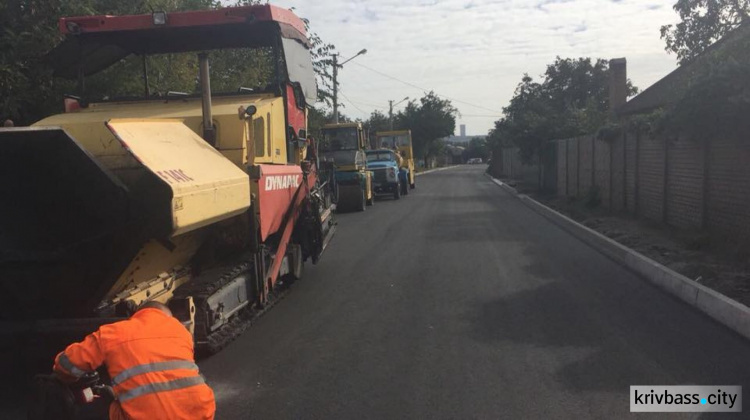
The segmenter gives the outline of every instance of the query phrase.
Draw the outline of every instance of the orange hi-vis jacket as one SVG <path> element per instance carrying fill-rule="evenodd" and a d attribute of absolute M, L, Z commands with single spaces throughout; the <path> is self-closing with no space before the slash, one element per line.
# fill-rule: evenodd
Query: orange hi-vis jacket
<path fill-rule="evenodd" d="M 107 367 L 117 399 L 110 406 L 110 419 L 214 419 L 215 402 L 213 393 L 199 373 L 193 354 L 193 339 L 187 329 L 176 319 L 155 308 L 146 308 L 138 311 L 128 320 L 102 326 L 79 343 L 71 344 L 55 358 L 54 371 L 76 378 L 103 365 Z"/>

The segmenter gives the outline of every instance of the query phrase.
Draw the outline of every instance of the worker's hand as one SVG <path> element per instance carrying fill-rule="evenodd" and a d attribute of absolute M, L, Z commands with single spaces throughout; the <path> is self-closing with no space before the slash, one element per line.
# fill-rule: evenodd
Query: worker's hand
<path fill-rule="evenodd" d="M 96 385 L 93 389 L 94 393 L 99 396 L 106 399 L 108 401 L 112 401 L 116 399 L 116 395 L 112 386 L 102 384 L 100 385 Z"/>

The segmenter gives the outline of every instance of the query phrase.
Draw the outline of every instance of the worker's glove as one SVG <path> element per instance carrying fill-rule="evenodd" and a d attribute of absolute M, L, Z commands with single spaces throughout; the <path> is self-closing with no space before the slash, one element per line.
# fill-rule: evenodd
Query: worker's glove
<path fill-rule="evenodd" d="M 112 386 L 102 384 L 96 386 L 92 388 L 95 394 L 110 401 L 117 400 L 116 395 L 114 390 Z"/>

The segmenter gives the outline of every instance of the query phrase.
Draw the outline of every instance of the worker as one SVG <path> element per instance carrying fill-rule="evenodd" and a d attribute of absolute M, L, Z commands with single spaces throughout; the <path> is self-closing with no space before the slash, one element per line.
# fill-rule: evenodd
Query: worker
<path fill-rule="evenodd" d="M 148 302 L 140 307 L 128 320 L 102 326 L 95 332 L 89 335 L 81 342 L 70 345 L 55 358 L 54 370 L 61 380 L 70 383 L 105 364 L 111 380 L 115 398 L 109 408 L 109 419 L 214 419 L 215 403 L 213 392 L 199 373 L 193 354 L 193 338 L 186 328 L 174 317 L 167 306 L 156 302 Z"/>
<path fill-rule="evenodd" d="M 402 156 L 400 151 L 394 148 L 395 159 L 399 168 L 405 167 L 404 166 L 404 160 Z"/>

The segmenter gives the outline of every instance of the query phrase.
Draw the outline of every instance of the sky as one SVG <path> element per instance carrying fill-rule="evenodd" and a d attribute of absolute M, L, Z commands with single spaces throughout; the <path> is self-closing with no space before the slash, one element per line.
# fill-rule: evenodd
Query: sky
<path fill-rule="evenodd" d="M 272 0 L 271 4 L 294 9 L 297 15 L 311 20 L 311 29 L 325 41 L 335 45 L 343 61 L 365 48 L 367 53 L 350 61 L 339 72 L 341 111 L 349 117 L 366 119 L 373 110 L 388 111 L 388 100 L 397 102 L 406 97 L 418 100 L 428 89 L 452 100 L 462 116 L 457 118 L 456 132 L 460 124 L 466 124 L 468 135 L 485 135 L 507 104 L 524 73 L 537 78 L 556 57 L 628 58 L 628 77 L 643 90 L 676 68 L 676 56 L 665 53 L 659 30 L 663 24 L 677 23 L 678 18 L 671 6 L 676 0 L 356 0 Z"/>

